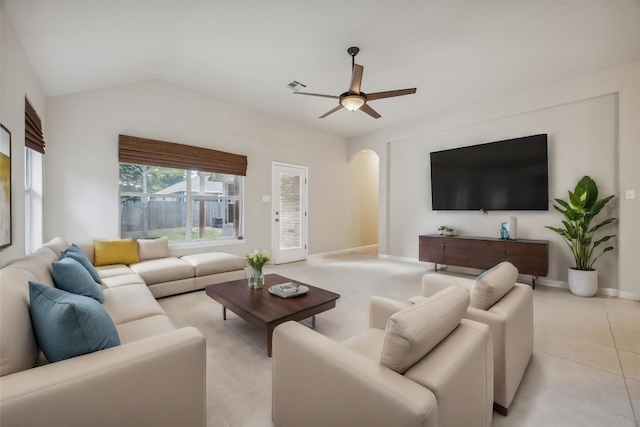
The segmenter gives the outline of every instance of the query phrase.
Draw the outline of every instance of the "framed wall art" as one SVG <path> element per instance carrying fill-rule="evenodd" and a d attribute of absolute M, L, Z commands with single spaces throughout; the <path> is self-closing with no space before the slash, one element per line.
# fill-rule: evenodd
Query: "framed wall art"
<path fill-rule="evenodd" d="M 12 245 L 12 220 L 11 197 L 11 133 L 4 125 L 0 124 L 0 251 Z"/>

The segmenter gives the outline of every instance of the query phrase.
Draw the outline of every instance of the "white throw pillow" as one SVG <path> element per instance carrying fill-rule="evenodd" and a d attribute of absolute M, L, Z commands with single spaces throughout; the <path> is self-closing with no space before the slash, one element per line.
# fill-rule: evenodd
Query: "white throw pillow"
<path fill-rule="evenodd" d="M 164 236 L 156 239 L 137 239 L 138 246 L 138 250 L 140 261 L 162 258 L 166 258 L 170 256 L 168 245 L 168 236 Z"/>
<path fill-rule="evenodd" d="M 488 310 L 506 294 L 511 290 L 515 284 L 518 276 L 518 271 L 515 266 L 508 262 L 501 262 L 478 276 L 471 290 L 471 299 L 470 306 L 484 310 Z"/>
<path fill-rule="evenodd" d="M 454 286 L 438 292 L 424 301 L 401 310 L 390 317 L 386 327 L 384 341 L 380 360 L 380 364 L 397 372 L 403 374 L 437 345 L 457 327 L 466 312 L 469 305 L 469 293 L 462 288 Z"/>

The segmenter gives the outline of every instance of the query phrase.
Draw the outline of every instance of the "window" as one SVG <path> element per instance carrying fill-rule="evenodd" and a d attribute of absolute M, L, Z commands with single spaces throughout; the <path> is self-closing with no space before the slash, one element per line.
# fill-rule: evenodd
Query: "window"
<path fill-rule="evenodd" d="M 243 233 L 242 211 L 243 177 L 235 175 L 195 171 L 180 169 L 120 163 L 120 203 L 121 237 L 142 238 L 155 238 L 167 235 L 171 241 L 212 240 L 230 238 L 241 238 Z"/>
<path fill-rule="evenodd" d="M 166 236 L 172 241 L 185 241 L 229 239 L 243 239 L 243 187 L 247 164 L 247 157 L 198 147 L 123 135 L 119 135 L 120 173 L 119 177 L 120 201 L 121 237 L 144 238 L 154 238 Z"/>
<path fill-rule="evenodd" d="M 43 180 L 45 145 L 42 128 L 42 123 L 37 113 L 25 96 L 25 252 L 28 254 L 42 245 L 43 241 Z"/>
<path fill-rule="evenodd" d="M 42 245 L 43 225 L 43 155 L 36 151 L 25 147 L 25 251 L 27 255 Z"/>

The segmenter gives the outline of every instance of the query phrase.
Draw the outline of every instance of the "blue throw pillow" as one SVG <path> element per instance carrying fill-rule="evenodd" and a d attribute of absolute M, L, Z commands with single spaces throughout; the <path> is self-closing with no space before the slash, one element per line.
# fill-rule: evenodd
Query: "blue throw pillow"
<path fill-rule="evenodd" d="M 49 362 L 54 362 L 74 357 L 119 345 L 120 341 L 115 325 L 101 304 L 91 298 L 74 294 L 55 288 L 29 281 L 30 312 L 34 331 L 40 348 Z"/>
<path fill-rule="evenodd" d="M 102 285 L 95 282 L 89 273 L 79 262 L 72 258 L 64 258 L 52 263 L 52 276 L 57 287 L 63 290 L 79 295 L 87 296 L 93 298 L 101 303 L 104 301 Z"/>
<path fill-rule="evenodd" d="M 61 253 L 60 259 L 68 257 L 76 260 L 85 267 L 92 277 L 97 283 L 101 283 L 101 279 L 98 272 L 91 262 L 85 254 L 76 244 L 72 244 L 69 248 Z"/>

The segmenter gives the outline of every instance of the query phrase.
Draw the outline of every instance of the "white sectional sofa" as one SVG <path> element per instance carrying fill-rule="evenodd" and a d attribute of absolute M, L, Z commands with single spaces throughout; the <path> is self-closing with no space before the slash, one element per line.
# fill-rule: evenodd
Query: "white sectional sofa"
<path fill-rule="evenodd" d="M 0 270 L 0 423 L 3 427 L 26 426 L 49 426 L 72 427 L 129 425 L 139 427 L 202 427 L 206 425 L 206 342 L 201 332 L 191 327 L 176 329 L 154 297 L 195 289 L 228 278 L 243 277 L 244 259 L 222 254 L 207 254 L 178 258 L 144 260 L 132 265 L 114 265 L 97 267 L 103 285 L 93 282 L 102 301 L 57 289 L 51 266 L 70 245 L 57 237 L 33 253 L 11 263 Z M 42 322 L 32 301 L 43 294 L 45 301 L 54 304 L 55 312 L 73 319 L 80 332 L 98 332 L 98 339 L 104 338 L 100 329 L 105 324 L 112 340 L 106 345 L 49 364 L 42 347 Z M 79 301 L 97 312 L 102 323 L 94 323 L 80 316 L 75 305 Z M 61 335 L 79 332 L 56 327 L 55 322 L 43 325 Z M 61 295 L 70 300 L 49 298 L 49 294 Z M 83 245 L 89 259 L 93 257 L 90 247 Z M 222 267 L 227 262 L 233 267 Z"/>
<path fill-rule="evenodd" d="M 167 239 L 141 239 L 134 242 L 138 247 L 139 261 L 128 264 L 119 263 L 97 266 L 103 285 L 108 288 L 131 284 L 146 284 L 156 298 L 201 289 L 209 285 L 244 278 L 245 274 L 245 261 L 242 257 L 220 252 L 213 252 L 175 257 L 170 255 Z M 94 243 L 81 244 L 77 246 L 84 252 L 91 262 L 95 263 Z"/>

